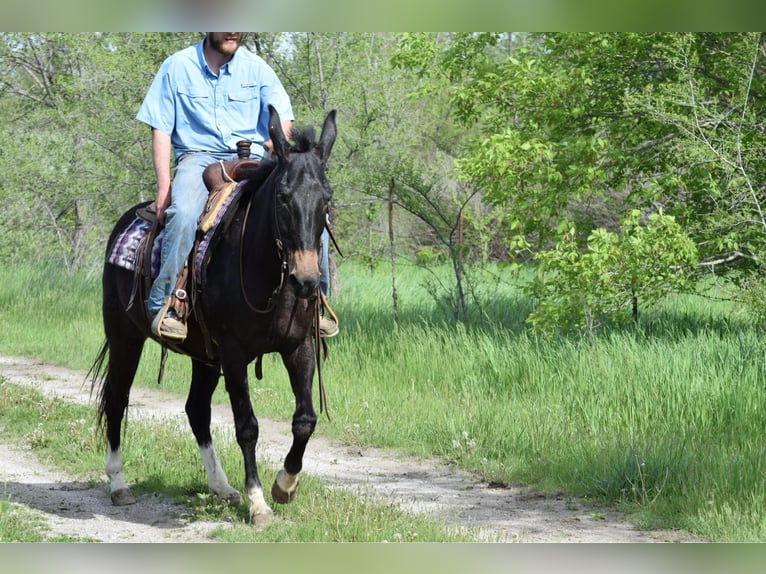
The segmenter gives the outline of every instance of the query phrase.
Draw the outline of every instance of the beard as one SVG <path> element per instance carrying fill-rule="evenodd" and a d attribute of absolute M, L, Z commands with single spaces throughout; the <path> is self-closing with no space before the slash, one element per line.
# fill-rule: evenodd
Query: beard
<path fill-rule="evenodd" d="M 242 37 L 242 33 L 238 32 L 219 32 L 215 33 L 208 33 L 207 39 L 208 39 L 211 48 L 223 55 L 229 57 L 233 56 L 240 45 Z"/>

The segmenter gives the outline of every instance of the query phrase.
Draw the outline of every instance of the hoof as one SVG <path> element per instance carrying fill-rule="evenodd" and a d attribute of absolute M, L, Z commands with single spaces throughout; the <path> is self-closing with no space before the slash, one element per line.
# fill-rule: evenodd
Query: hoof
<path fill-rule="evenodd" d="M 282 504 L 286 504 L 291 502 L 294 500 L 297 493 L 297 483 L 295 488 L 290 492 L 285 492 L 278 484 L 277 480 L 275 480 L 272 486 L 271 491 L 271 495 L 273 500 L 278 503 Z"/>
<path fill-rule="evenodd" d="M 218 501 L 223 502 L 229 503 L 235 505 L 241 504 L 241 496 L 239 492 L 235 490 L 231 490 L 233 491 L 224 494 L 214 493 Z"/>
<path fill-rule="evenodd" d="M 124 506 L 134 504 L 138 501 L 136 499 L 127 488 L 123 488 L 115 491 L 111 493 L 111 498 L 113 505 L 118 506 Z"/>
<path fill-rule="evenodd" d="M 258 529 L 262 529 L 272 523 L 274 519 L 274 515 L 272 510 L 269 508 L 264 509 L 254 514 L 251 510 L 251 521 L 254 526 Z"/>

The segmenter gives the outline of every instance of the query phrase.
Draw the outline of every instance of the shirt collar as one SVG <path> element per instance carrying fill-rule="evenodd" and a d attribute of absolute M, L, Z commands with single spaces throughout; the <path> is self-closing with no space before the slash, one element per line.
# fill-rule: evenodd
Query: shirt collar
<path fill-rule="evenodd" d="M 216 76 L 208 66 L 204 56 L 204 43 L 205 39 L 204 38 L 196 45 L 199 64 L 202 69 L 208 74 L 215 77 Z M 241 48 L 240 46 L 230 60 L 220 68 L 220 74 L 224 74 L 231 75 L 231 70 L 230 68 L 234 63 Z"/>

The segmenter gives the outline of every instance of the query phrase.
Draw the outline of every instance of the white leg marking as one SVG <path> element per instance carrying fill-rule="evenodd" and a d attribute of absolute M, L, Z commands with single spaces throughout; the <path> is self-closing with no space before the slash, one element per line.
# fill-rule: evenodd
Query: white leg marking
<path fill-rule="evenodd" d="M 298 475 L 292 475 L 287 472 L 283 467 L 278 473 L 275 480 L 282 491 L 288 494 L 292 494 L 297 487 L 298 479 Z"/>
<path fill-rule="evenodd" d="M 261 487 L 255 487 L 246 491 L 246 496 L 250 503 L 249 514 L 252 522 L 257 526 L 264 526 L 271 522 L 273 516 L 273 512 L 266 502 Z"/>
<path fill-rule="evenodd" d="M 206 470 L 210 490 L 220 499 L 238 503 L 242 500 L 237 490 L 230 486 L 227 476 L 221 465 L 213 444 L 205 447 L 199 447 L 202 460 Z"/>
<path fill-rule="evenodd" d="M 124 478 L 122 470 L 123 468 L 119 449 L 115 450 L 112 450 L 111 445 L 107 444 L 107 455 L 105 467 L 105 471 L 110 481 L 110 492 L 113 493 L 121 489 L 128 489 L 128 486 Z"/>
<path fill-rule="evenodd" d="M 118 506 L 123 506 L 136 503 L 135 497 L 131 494 L 122 472 L 123 467 L 119 450 L 112 451 L 111 445 L 108 445 L 108 449 L 105 467 L 105 471 L 110 481 L 110 492 L 113 505 Z"/>

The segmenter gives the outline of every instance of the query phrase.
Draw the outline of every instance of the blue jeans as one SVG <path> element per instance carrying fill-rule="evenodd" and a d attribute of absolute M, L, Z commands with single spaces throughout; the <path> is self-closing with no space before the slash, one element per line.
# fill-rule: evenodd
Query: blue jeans
<path fill-rule="evenodd" d="M 202 178 L 202 173 L 207 166 L 221 160 L 235 159 L 237 154 L 216 154 L 197 152 L 182 155 L 178 160 L 172 186 L 171 203 L 165 211 L 165 225 L 160 234 L 162 240 L 161 257 L 159 273 L 152 285 L 147 302 L 147 309 L 152 316 L 159 312 L 174 289 L 178 276 L 187 260 L 194 243 L 199 219 L 208 197 L 208 191 Z M 319 259 L 320 275 L 320 289 L 327 297 L 329 290 L 329 267 L 328 263 L 329 243 L 329 235 L 325 229 L 322 235 L 322 246 Z M 259 159 L 256 155 L 253 159 Z"/>
<path fill-rule="evenodd" d="M 207 166 L 218 161 L 236 158 L 236 154 L 218 154 L 193 152 L 182 155 L 178 160 L 172 186 L 170 206 L 165 210 L 165 225 L 160 234 L 162 243 L 159 273 L 152 285 L 147 303 L 148 312 L 153 316 L 162 308 L 166 299 L 173 291 L 179 274 L 187 260 L 194 243 L 198 221 L 208 197 L 208 191 L 202 178 L 202 173 Z"/>
<path fill-rule="evenodd" d="M 329 297 L 329 244 L 330 238 L 326 226 L 321 234 L 321 247 L 319 255 L 320 285 L 320 291 L 325 297 Z"/>

